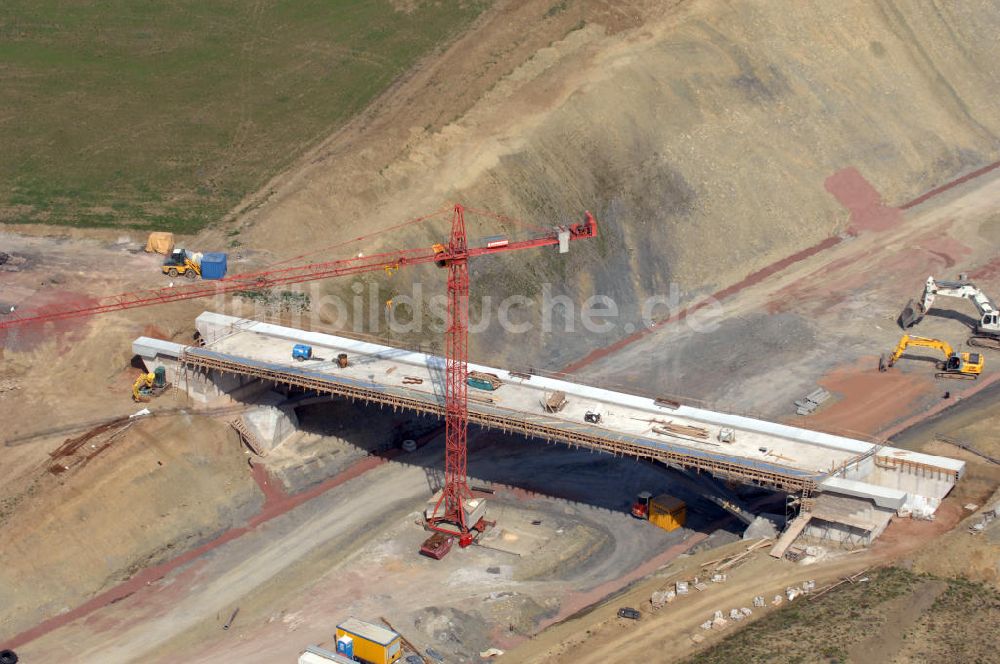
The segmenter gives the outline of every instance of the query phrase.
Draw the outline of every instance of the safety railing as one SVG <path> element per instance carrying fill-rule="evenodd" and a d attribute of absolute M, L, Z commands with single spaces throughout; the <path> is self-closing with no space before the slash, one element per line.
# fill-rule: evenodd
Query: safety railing
<path fill-rule="evenodd" d="M 775 464 L 760 464 L 749 459 L 744 462 L 727 460 L 720 455 L 687 453 L 667 445 L 643 444 L 631 436 L 619 435 L 593 428 L 566 428 L 547 418 L 514 411 L 502 412 L 488 404 L 472 401 L 468 421 L 483 427 L 569 445 L 589 448 L 620 456 L 652 459 L 710 473 L 722 478 L 769 487 L 789 492 L 810 492 L 816 489 L 817 477 L 792 469 L 784 472 Z M 180 358 L 186 367 L 203 370 L 212 370 L 254 377 L 271 382 L 378 404 L 442 417 L 445 411 L 441 395 L 363 383 L 354 379 L 327 377 L 240 359 L 190 347 Z"/>

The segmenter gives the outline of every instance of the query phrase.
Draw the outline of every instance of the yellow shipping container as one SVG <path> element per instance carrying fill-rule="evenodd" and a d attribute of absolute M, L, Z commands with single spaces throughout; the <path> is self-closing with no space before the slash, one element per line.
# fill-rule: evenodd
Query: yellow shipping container
<path fill-rule="evenodd" d="M 664 494 L 649 500 L 649 507 L 648 520 L 655 525 L 667 531 L 672 531 L 683 526 L 686 518 L 686 504 L 678 498 Z"/>
<path fill-rule="evenodd" d="M 400 635 L 385 627 L 369 623 L 351 617 L 336 627 L 336 636 L 338 640 L 345 636 L 350 637 L 354 651 L 348 654 L 356 659 L 373 664 L 390 664 L 398 660 L 402 654 Z"/>

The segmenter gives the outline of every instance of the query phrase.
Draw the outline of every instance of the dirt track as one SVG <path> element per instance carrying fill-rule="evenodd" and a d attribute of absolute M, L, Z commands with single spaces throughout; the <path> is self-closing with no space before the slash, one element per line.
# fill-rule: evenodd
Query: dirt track
<path fill-rule="evenodd" d="M 317 643 L 329 637 L 329 625 L 349 614 L 385 613 L 417 642 L 443 649 L 458 647 L 464 652 L 511 637 L 496 631 L 509 620 L 519 631 L 533 629 L 533 620 L 560 609 L 568 588 L 586 589 L 623 576 L 672 543 L 680 541 L 684 533 L 667 534 L 602 507 L 502 491 L 495 498 L 495 515 L 534 552 L 524 558 L 479 547 L 456 553 L 441 564 L 413 555 L 425 533 L 412 523 L 428 494 L 427 468 L 440 463 L 439 449 L 430 449 L 399 462 L 384 464 L 266 521 L 252 520 L 250 529 L 155 579 L 88 616 L 82 616 L 22 646 L 24 654 L 44 660 L 74 654 L 105 662 L 129 661 L 139 653 L 190 651 L 191 661 L 212 661 L 215 656 L 292 657 L 304 643 Z M 635 487 L 648 485 L 658 471 L 627 462 L 606 459 L 596 466 L 589 454 L 550 449 L 536 456 L 536 479 L 549 478 L 549 492 L 558 492 L 564 473 L 592 477 L 588 482 L 617 503 L 625 503 Z M 420 634 L 420 624 L 430 610 L 465 612 L 465 632 L 460 643 L 437 643 L 433 633 Z M 504 477 L 520 462 L 507 443 L 480 448 L 476 463 L 490 477 Z M 218 616 L 229 613 L 240 605 L 240 625 L 220 642 Z M 484 480 L 473 466 L 474 484 Z M 500 571 L 495 575 L 484 570 L 494 565 Z M 391 500 L 386 501 L 386 488 L 391 486 Z"/>

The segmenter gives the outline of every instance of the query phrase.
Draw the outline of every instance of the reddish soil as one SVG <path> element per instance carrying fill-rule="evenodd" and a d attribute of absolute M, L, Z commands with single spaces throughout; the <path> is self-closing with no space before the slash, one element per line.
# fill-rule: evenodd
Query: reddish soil
<path fill-rule="evenodd" d="M 1000 257 L 998 257 L 993 259 L 969 273 L 970 280 L 992 280 L 1000 276 Z"/>
<path fill-rule="evenodd" d="M 836 402 L 819 410 L 810 419 L 810 427 L 870 437 L 882 434 L 887 426 L 895 422 L 895 413 L 907 412 L 911 404 L 921 401 L 939 389 L 943 394 L 944 388 L 937 384 L 931 375 L 926 378 L 904 375 L 898 368 L 882 374 L 877 370 L 878 357 L 871 356 L 850 367 L 836 369 L 820 379 L 819 384 L 841 399 Z"/>
<path fill-rule="evenodd" d="M 968 398 L 1000 381 L 1000 373 L 980 378 L 970 387 L 964 385 L 960 396 L 954 393 L 952 381 L 936 380 L 931 370 L 924 376 L 904 375 L 898 367 L 886 373 L 879 373 L 877 369 L 878 357 L 869 356 L 852 366 L 836 369 L 820 379 L 819 384 L 842 399 L 819 410 L 810 419 L 810 427 L 828 431 L 888 439 L 906 429 L 935 415 L 954 405 L 964 398 Z M 914 416 L 903 419 L 894 418 L 895 413 L 908 412 L 912 403 L 930 403 Z M 952 391 L 952 398 L 931 400 L 933 395 L 943 396 L 946 391 Z"/>
<path fill-rule="evenodd" d="M 920 204 L 927 200 L 958 186 L 979 177 L 1000 167 L 1000 161 L 998 161 L 976 170 L 970 173 L 931 190 L 904 204 L 899 207 L 900 210 L 907 210 Z"/>
<path fill-rule="evenodd" d="M 153 324 L 147 324 L 143 329 L 140 336 L 144 336 L 157 339 L 169 339 L 171 335 L 169 335 L 159 327 Z"/>
<path fill-rule="evenodd" d="M 962 520 L 966 514 L 957 499 L 951 498 L 943 501 L 937 510 L 933 521 L 894 517 L 886 529 L 873 544 L 870 550 L 873 555 L 883 559 L 893 559 L 900 555 L 911 552 L 922 544 L 951 530 Z"/>
<path fill-rule="evenodd" d="M 925 251 L 941 260 L 945 269 L 953 267 L 960 259 L 973 253 L 972 249 L 966 245 L 945 234 L 947 229 L 935 232 L 933 236 L 919 242 L 918 246 Z"/>
<path fill-rule="evenodd" d="M 59 352 L 65 353 L 86 336 L 88 325 L 87 318 L 69 318 L 48 322 L 43 325 L 29 324 L 18 328 L 0 329 L 0 359 L 4 349 L 20 352 L 31 351 L 44 341 L 55 340 Z M 49 290 L 36 294 L 30 312 L 25 312 L 27 316 L 44 314 L 46 311 L 66 308 L 70 305 L 84 307 L 96 303 L 97 299 L 72 291 L 65 290 L 53 291 Z M 19 311 L 6 317 L 5 321 L 18 320 Z"/>
<path fill-rule="evenodd" d="M 864 231 L 885 231 L 903 222 L 902 210 L 884 205 L 881 195 L 861 174 L 855 167 L 849 167 L 836 172 L 825 180 L 825 188 L 851 213 L 851 221 L 848 231 L 854 235 Z"/>
<path fill-rule="evenodd" d="M 961 396 L 947 400 L 941 399 L 934 405 L 907 419 L 893 423 L 882 431 L 881 435 L 887 439 L 920 422 L 926 420 L 952 406 L 961 399 L 970 397 L 977 393 L 990 387 L 1000 381 L 1000 374 L 994 374 L 984 378 L 980 378 L 972 388 L 964 390 Z"/>
<path fill-rule="evenodd" d="M 900 288 L 903 282 L 883 279 L 882 274 L 936 274 L 955 265 L 958 260 L 972 253 L 972 248 L 946 235 L 952 223 L 943 223 L 932 232 L 926 232 L 913 238 L 905 251 L 887 252 L 878 246 L 832 260 L 803 277 L 772 293 L 766 306 L 768 313 L 779 313 L 793 310 L 803 316 L 813 316 L 837 309 L 837 305 L 849 301 L 854 293 L 891 289 L 899 295 L 915 294 Z"/>

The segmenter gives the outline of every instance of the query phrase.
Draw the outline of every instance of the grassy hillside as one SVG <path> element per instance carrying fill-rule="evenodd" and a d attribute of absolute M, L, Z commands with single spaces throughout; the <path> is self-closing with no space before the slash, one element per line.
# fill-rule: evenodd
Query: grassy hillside
<path fill-rule="evenodd" d="M 5 100 L 0 108 L 0 221 L 95 226 L 152 227 L 190 233 L 215 219 L 281 169 L 304 148 L 353 115 L 423 55 L 464 28 L 489 2 L 485 0 L 390 2 L 383 0 L 167 0 L 141 3 L 130 0 L 8 0 L 0 5 L 0 86 Z"/>
<path fill-rule="evenodd" d="M 995 662 L 996 640 L 989 634 L 983 634 L 981 626 L 995 624 L 1000 615 L 1000 593 L 989 586 L 961 579 L 918 575 L 901 568 L 887 568 L 873 572 L 868 583 L 841 586 L 816 601 L 802 600 L 774 611 L 708 649 L 686 660 L 685 664 L 712 664 L 781 662 L 791 664 L 857 662 Z"/>

